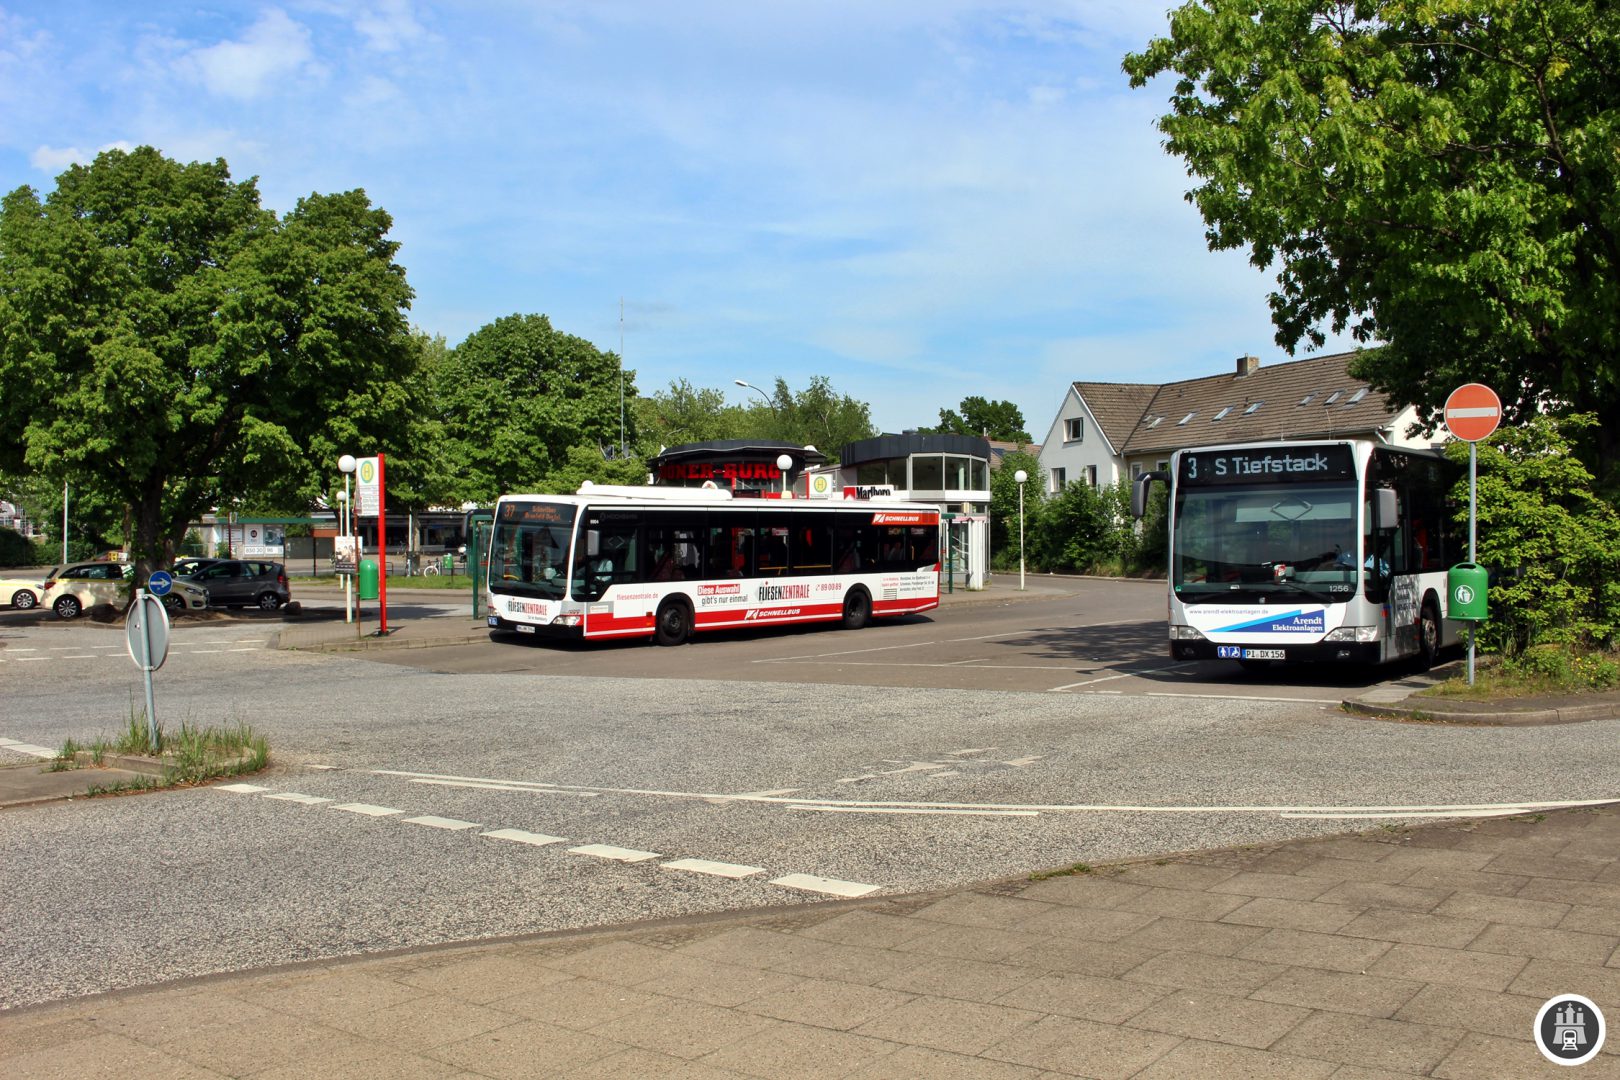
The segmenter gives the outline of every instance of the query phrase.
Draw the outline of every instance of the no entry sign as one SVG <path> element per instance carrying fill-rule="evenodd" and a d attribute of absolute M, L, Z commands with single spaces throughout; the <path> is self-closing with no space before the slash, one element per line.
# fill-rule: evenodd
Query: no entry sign
<path fill-rule="evenodd" d="M 1497 394 L 1484 384 L 1470 383 L 1457 388 L 1449 395 L 1444 408 L 1445 422 L 1452 435 L 1463 441 L 1476 442 L 1486 438 L 1495 431 L 1500 421 L 1502 408 Z"/>

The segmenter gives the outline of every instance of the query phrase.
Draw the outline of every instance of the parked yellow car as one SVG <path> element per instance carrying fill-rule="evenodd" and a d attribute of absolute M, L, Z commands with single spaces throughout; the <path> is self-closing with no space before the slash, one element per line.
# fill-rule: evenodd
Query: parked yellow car
<path fill-rule="evenodd" d="M 37 607 L 42 601 L 46 588 L 46 578 L 43 574 L 36 576 L 22 576 L 0 577 L 0 604 L 8 604 L 17 610 L 27 610 Z"/>

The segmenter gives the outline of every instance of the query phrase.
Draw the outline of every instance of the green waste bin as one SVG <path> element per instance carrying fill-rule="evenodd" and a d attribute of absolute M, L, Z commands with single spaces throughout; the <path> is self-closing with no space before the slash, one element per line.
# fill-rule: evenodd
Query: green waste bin
<path fill-rule="evenodd" d="M 441 570 L 442 574 L 447 576 L 453 574 L 454 562 L 454 557 L 452 553 L 447 552 L 443 554 L 441 561 Z"/>
<path fill-rule="evenodd" d="M 367 558 L 361 560 L 358 566 L 358 598 L 362 600 L 378 600 L 379 593 L 378 563 L 373 559 Z"/>
<path fill-rule="evenodd" d="M 1461 563 L 1450 568 L 1448 574 L 1449 618 L 1461 620 L 1480 621 L 1487 619 L 1487 599 L 1488 573 L 1485 568 L 1473 563 Z"/>

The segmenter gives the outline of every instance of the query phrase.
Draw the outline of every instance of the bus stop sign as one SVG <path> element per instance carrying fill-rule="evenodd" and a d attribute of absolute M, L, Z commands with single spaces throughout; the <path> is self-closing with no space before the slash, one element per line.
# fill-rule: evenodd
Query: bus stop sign
<path fill-rule="evenodd" d="M 1452 435 L 1463 441 L 1475 442 L 1485 439 L 1495 431 L 1500 421 L 1502 409 L 1498 395 L 1490 388 L 1476 382 L 1457 387 L 1449 396 L 1444 407 L 1444 420 Z"/>

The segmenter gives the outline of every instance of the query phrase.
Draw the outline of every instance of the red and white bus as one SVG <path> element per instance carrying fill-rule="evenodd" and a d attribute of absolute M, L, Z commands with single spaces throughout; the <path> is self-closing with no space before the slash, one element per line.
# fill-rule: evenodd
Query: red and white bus
<path fill-rule="evenodd" d="M 874 617 L 909 615 L 938 607 L 939 600 L 940 514 L 938 507 L 903 502 L 735 497 L 727 490 L 585 484 L 575 496 L 509 495 L 500 497 L 494 512 L 487 590 L 488 626 L 498 631 L 589 639 L 651 637 L 660 645 L 679 645 L 695 631 L 836 621 L 857 629 Z"/>

